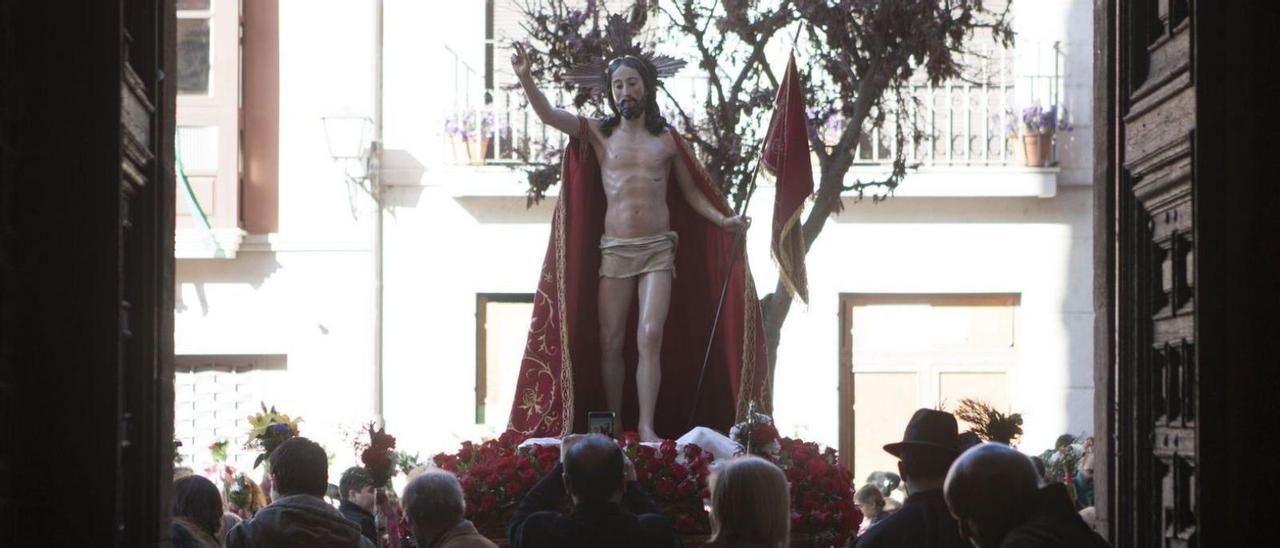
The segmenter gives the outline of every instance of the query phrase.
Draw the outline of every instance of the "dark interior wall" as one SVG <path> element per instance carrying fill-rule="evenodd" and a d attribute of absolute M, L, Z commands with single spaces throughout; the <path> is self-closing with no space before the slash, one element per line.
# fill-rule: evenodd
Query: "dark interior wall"
<path fill-rule="evenodd" d="M 1 135 L 0 273 L 0 328 L 0 416 L 4 419 L 0 457 L 0 546 L 144 546 L 160 544 L 166 535 L 171 435 L 172 296 L 172 82 L 160 79 L 163 72 L 173 73 L 170 59 L 172 0 L 115 0 L 77 3 L 74 7 L 55 2 L 4 2 L 0 8 Z"/>
<path fill-rule="evenodd" d="M 1268 447 L 1280 427 L 1280 206 L 1280 169 L 1276 162 L 1277 101 L 1280 96 L 1280 66 L 1274 44 L 1280 17 L 1279 2 L 1199 2 L 1194 2 L 1197 107 L 1195 185 L 1193 189 L 1198 242 L 1196 263 L 1200 309 L 1197 325 L 1201 360 L 1205 365 L 1200 385 L 1198 449 L 1203 477 L 1199 484 L 1202 546 L 1270 545 L 1280 538 L 1280 521 L 1273 518 L 1280 509 L 1280 474 L 1276 474 L 1276 452 Z"/>

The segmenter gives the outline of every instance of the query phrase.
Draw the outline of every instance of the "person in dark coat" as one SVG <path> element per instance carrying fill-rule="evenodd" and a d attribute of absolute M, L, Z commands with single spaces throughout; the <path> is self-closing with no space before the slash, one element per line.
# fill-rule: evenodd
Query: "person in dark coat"
<path fill-rule="evenodd" d="M 972 541 L 977 548 L 1105 548 L 1109 545 L 1087 525 L 1077 513 L 1064 485 L 1060 483 L 1052 483 L 1042 488 L 1038 486 L 1038 473 L 1028 457 L 1005 445 L 997 443 L 985 443 L 968 450 L 959 457 L 948 474 L 944 485 L 947 505 L 959 524 L 961 534 Z"/>
<path fill-rule="evenodd" d="M 962 539 L 956 522 L 949 512 L 944 501 L 942 488 L 948 469 L 959 453 L 957 449 L 959 442 L 957 422 L 952 414 L 930 409 L 919 409 L 908 422 L 902 441 L 884 446 L 885 451 L 899 458 L 898 468 L 908 495 L 901 508 L 883 519 L 856 540 L 856 548 L 968 548 L 969 544 Z"/>
<path fill-rule="evenodd" d="M 363 467 L 355 466 L 345 470 L 339 482 L 338 489 L 340 501 L 338 509 L 343 516 L 355 523 L 360 527 L 362 535 L 376 545 L 379 541 L 373 512 L 376 501 L 376 493 L 372 475 Z"/>
<path fill-rule="evenodd" d="M 271 503 L 230 531 L 224 543 L 226 548 L 375 548 L 374 544 L 362 536 L 359 526 L 347 519 L 322 498 L 326 493 L 328 484 L 327 457 L 322 447 L 306 438 L 295 437 L 281 444 L 270 456 L 271 480 L 276 494 Z"/>
<path fill-rule="evenodd" d="M 638 547 L 672 548 L 681 546 L 670 519 L 660 514 L 652 500 L 640 489 L 628 460 L 613 440 L 603 435 L 593 434 L 584 436 L 567 436 L 562 444 L 563 460 L 528 492 L 514 513 L 508 530 L 509 548 Z M 565 502 L 566 494 L 570 494 L 573 503 L 571 512 L 566 515 L 557 511 Z"/>

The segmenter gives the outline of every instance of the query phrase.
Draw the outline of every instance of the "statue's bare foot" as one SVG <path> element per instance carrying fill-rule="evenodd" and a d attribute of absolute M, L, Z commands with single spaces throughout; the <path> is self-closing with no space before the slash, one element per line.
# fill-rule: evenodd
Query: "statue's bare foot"
<path fill-rule="evenodd" d="M 642 425 L 637 428 L 641 442 L 658 442 L 662 440 L 656 433 L 651 426 L 646 426 Z"/>

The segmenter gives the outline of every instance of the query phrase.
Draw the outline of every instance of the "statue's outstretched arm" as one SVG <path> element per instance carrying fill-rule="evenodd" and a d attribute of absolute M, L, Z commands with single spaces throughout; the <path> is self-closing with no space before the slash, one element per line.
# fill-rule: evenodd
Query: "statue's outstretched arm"
<path fill-rule="evenodd" d="M 750 221 L 743 216 L 739 215 L 727 216 L 721 213 L 702 192 L 698 189 L 686 164 L 677 153 L 673 159 L 676 182 L 689 205 L 699 214 L 717 226 L 729 230 L 737 231 L 745 230 Z M 679 146 L 673 142 L 672 146 Z"/>
<path fill-rule="evenodd" d="M 571 137 L 580 137 L 580 127 L 578 116 L 562 109 L 552 107 L 543 92 L 538 88 L 531 75 L 531 61 L 530 56 L 523 44 L 515 43 L 513 53 L 511 58 L 512 66 L 528 99 L 530 105 L 542 122 L 567 134 Z"/>

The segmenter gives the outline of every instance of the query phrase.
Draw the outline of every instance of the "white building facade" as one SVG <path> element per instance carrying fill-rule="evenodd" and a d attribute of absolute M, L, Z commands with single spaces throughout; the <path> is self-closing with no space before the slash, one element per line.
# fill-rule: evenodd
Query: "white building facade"
<path fill-rule="evenodd" d="M 527 208 L 523 173 L 503 163 L 502 137 L 475 164 L 445 126 L 473 108 L 485 109 L 485 89 L 507 69 L 504 48 L 486 49 L 486 37 L 500 42 L 513 14 L 506 1 L 464 0 L 447 4 L 409 0 L 251 0 L 244 2 L 242 54 L 220 37 L 236 0 L 184 1 L 191 56 L 214 76 L 180 100 L 183 147 L 190 203 L 180 188 L 175 345 L 179 360 L 177 434 L 194 466 L 208 464 L 207 444 L 222 439 L 243 444 L 243 418 L 263 402 L 304 419 L 300 429 L 332 451 L 335 469 L 356 463 L 351 434 L 379 414 L 402 448 L 426 456 L 499 431 L 506 419 L 533 292 L 545 250 L 554 197 Z M 811 303 L 794 305 L 783 329 L 775 382 L 775 417 L 782 433 L 843 449 L 858 475 L 893 465 L 878 447 L 898 435 L 916 407 L 953 407 L 960 397 L 978 397 L 1025 417 L 1023 449 L 1038 453 L 1062 433 L 1091 434 L 1093 392 L 1091 135 L 1092 11 L 1086 0 L 1039 0 L 1014 7 L 1018 43 L 1008 54 L 1013 77 L 1001 91 L 958 87 L 930 90 L 947 119 L 986 121 L 963 130 L 954 122 L 930 159 L 881 204 L 849 197 L 808 253 Z M 1035 101 L 1067 108 L 1076 131 L 1058 134 L 1055 168 L 1027 168 L 1002 142 L 1000 112 Z M 768 223 L 758 222 L 747 243 L 758 291 L 771 291 L 777 275 L 768 253 Z M 382 143 L 374 174 L 383 189 L 380 221 L 361 160 L 341 160 L 343 140 Z M 772 211 L 771 188 L 760 189 L 748 214 L 764 222 Z M 953 147 L 980 139 L 988 153 L 963 155 Z M 872 175 L 884 167 L 870 157 L 851 177 Z M 220 101 L 230 101 L 241 116 L 216 118 Z M 233 453 L 233 462 L 245 467 L 253 458 Z M 355 132 L 338 127 L 354 119 Z"/>

